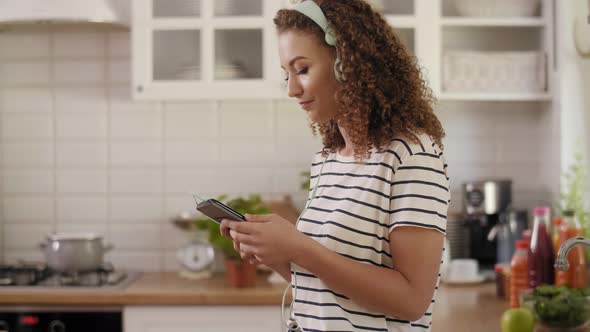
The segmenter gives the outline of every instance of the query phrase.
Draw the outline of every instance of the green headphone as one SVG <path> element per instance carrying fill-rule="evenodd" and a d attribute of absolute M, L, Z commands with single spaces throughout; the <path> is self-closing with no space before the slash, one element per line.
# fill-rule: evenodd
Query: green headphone
<path fill-rule="evenodd" d="M 332 29 L 329 25 L 327 19 L 324 14 L 320 7 L 312 0 L 308 0 L 299 3 L 292 8 L 301 13 L 312 20 L 324 31 L 325 35 L 325 42 L 332 47 L 336 47 L 336 39 Z M 336 60 L 334 66 L 334 73 L 337 81 L 341 81 L 345 78 L 340 74 L 342 71 L 342 65 L 339 57 L 337 52 L 336 56 Z"/>

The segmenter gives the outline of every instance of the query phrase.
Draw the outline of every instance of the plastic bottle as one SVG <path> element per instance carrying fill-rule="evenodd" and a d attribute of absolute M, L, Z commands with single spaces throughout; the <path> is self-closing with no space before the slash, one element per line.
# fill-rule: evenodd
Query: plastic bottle
<path fill-rule="evenodd" d="M 548 226 L 550 209 L 547 207 L 538 207 L 533 210 L 534 220 L 533 231 L 531 235 L 531 240 L 529 250 L 528 264 L 529 276 L 529 287 L 534 288 L 543 284 L 553 285 L 555 277 L 554 266 L 554 253 L 552 241 L 548 230 Z"/>
<path fill-rule="evenodd" d="M 555 258 L 557 256 L 557 252 L 560 245 L 560 230 L 563 223 L 563 219 L 560 217 L 558 217 L 553 220 L 552 238 L 554 249 L 554 254 Z"/>
<path fill-rule="evenodd" d="M 529 283 L 528 279 L 529 275 L 528 268 L 528 255 L 529 242 L 525 240 L 516 240 L 516 248 L 510 264 L 510 307 L 515 308 L 520 307 L 519 298 L 520 292 L 529 288 Z"/>
<path fill-rule="evenodd" d="M 571 249 L 567 257 L 570 267 L 568 271 L 570 272 L 570 285 L 575 288 L 585 288 L 587 285 L 587 279 L 586 260 L 584 246 L 579 245 L 571 248 Z M 582 236 L 582 228 L 577 217 L 572 211 L 564 211 L 564 216 L 568 221 L 568 238 L 574 238 L 572 237 Z"/>

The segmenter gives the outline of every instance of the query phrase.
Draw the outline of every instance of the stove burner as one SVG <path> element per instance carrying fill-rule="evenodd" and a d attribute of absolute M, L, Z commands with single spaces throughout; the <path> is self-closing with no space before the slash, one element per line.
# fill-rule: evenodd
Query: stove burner
<path fill-rule="evenodd" d="M 38 283 L 47 277 L 50 273 L 49 269 L 45 265 L 32 263 L 20 262 L 15 265 L 0 265 L 0 286 L 12 286 L 10 285 L 22 286 L 33 285 Z"/>
<path fill-rule="evenodd" d="M 12 265 L 0 265 L 0 287 L 19 286 L 39 286 L 62 287 L 100 287 L 116 285 L 123 281 L 127 277 L 127 273 L 115 270 L 112 264 L 106 263 L 97 269 L 89 271 L 77 271 L 69 273 L 60 273 L 50 270 L 45 264 L 27 264 L 19 262 L 18 264 Z"/>

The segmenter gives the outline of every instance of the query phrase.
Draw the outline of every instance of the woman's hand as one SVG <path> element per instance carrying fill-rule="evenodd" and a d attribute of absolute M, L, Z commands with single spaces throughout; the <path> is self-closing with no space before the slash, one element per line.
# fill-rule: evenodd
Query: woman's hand
<path fill-rule="evenodd" d="M 294 225 L 285 219 L 275 214 L 267 214 L 265 215 L 246 215 L 246 222 L 223 220 L 222 227 L 227 227 L 229 230 L 229 235 L 234 241 L 234 247 L 238 247 L 243 258 L 252 259 L 252 256 L 259 262 L 269 266 L 274 266 L 291 262 L 297 254 L 299 246 L 308 238 L 295 229 Z"/>

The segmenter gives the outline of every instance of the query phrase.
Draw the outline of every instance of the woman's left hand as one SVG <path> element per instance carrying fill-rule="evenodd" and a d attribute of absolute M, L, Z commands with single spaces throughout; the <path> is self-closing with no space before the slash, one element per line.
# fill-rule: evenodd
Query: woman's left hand
<path fill-rule="evenodd" d="M 254 256 L 259 262 L 266 265 L 273 266 L 278 264 L 291 262 L 296 254 L 300 244 L 308 238 L 296 229 L 292 223 L 276 214 L 266 214 L 264 215 L 246 215 L 246 222 L 223 220 L 222 225 L 230 229 L 230 233 L 233 239 L 240 243 L 240 251 L 243 257 L 250 257 Z"/>

